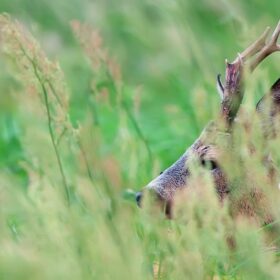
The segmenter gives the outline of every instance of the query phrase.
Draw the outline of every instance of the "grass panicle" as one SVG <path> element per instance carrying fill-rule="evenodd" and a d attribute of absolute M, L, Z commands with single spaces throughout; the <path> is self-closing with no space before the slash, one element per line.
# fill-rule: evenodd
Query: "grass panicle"
<path fill-rule="evenodd" d="M 259 118 L 255 113 L 255 102 L 264 94 L 279 70 L 278 60 L 271 61 L 258 71 L 246 85 L 246 95 L 233 133 L 231 151 L 226 150 L 227 134 L 214 139 L 226 152 L 222 154 L 224 168 L 231 183 L 232 197 L 221 206 L 214 189 L 212 178 L 207 170 L 193 164 L 188 188 L 176 197 L 175 220 L 167 220 L 148 195 L 141 210 L 136 205 L 133 195 L 162 170 L 171 164 L 198 135 L 200 131 L 219 109 L 219 102 L 215 87 L 215 75 L 223 69 L 223 56 L 234 54 L 267 24 L 273 25 L 278 15 L 278 1 L 271 1 L 264 9 L 262 1 L 256 1 L 256 7 L 243 1 L 230 2 L 210 0 L 196 3 L 157 1 L 101 1 L 97 4 L 84 1 L 71 0 L 38 4 L 44 13 L 39 12 L 36 5 L 31 9 L 24 1 L 15 7 L 8 1 L 1 2 L 0 7 L 12 14 L 0 14 L 0 92 L 1 96 L 0 109 L 0 279 L 253 279 L 279 279 L 280 272 L 279 259 L 279 190 L 274 187 L 280 175 L 275 171 L 274 178 L 268 176 L 270 171 L 264 163 L 264 157 L 269 152 L 275 166 L 280 166 L 279 138 L 268 141 L 263 136 Z M 245 202 L 257 212 L 258 216 L 246 217 L 237 211 L 239 205 Z M 256 206 L 252 197 L 264 193 L 260 204 Z M 274 218 L 272 224 L 262 225 L 268 215 Z M 250 152 L 253 145 L 256 152 Z"/>

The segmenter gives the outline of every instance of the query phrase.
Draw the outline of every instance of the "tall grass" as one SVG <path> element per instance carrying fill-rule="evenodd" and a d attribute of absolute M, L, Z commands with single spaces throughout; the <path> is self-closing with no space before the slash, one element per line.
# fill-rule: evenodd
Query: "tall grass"
<path fill-rule="evenodd" d="M 64 61 L 65 75 L 58 62 L 48 57 L 37 41 L 22 24 L 6 15 L 0 17 L 0 38 L 3 62 L 1 95 L 4 101 L 1 128 L 0 213 L 0 279 L 270 279 L 278 279 L 280 271 L 277 254 L 279 212 L 277 191 L 272 187 L 273 183 L 268 180 L 261 158 L 269 150 L 276 164 L 280 163 L 277 138 L 268 142 L 263 139 L 257 117 L 252 118 L 254 110 L 254 91 L 260 96 L 269 86 L 269 71 L 277 69 L 276 61 L 267 72 L 263 70 L 256 72 L 254 77 L 259 83 L 248 82 L 247 94 L 233 138 L 235 146 L 230 157 L 224 156 L 225 167 L 234 187 L 233 199 L 221 207 L 214 191 L 212 179 L 206 171 L 195 166 L 189 189 L 178 200 L 175 211 L 177 219 L 170 222 L 149 200 L 143 210 L 138 209 L 134 202 L 134 191 L 140 188 L 170 162 L 192 141 L 218 108 L 218 102 L 212 82 L 216 69 L 206 63 L 207 51 L 215 57 L 222 55 L 205 39 L 195 37 L 205 25 L 190 23 L 191 18 L 184 18 L 184 9 L 203 15 L 210 8 L 218 14 L 223 12 L 212 0 L 205 6 L 184 4 L 181 0 L 158 7 L 147 3 L 120 1 L 119 6 L 106 1 L 98 6 L 105 13 L 112 12 L 108 20 L 123 28 L 108 31 L 108 24 L 102 27 L 106 40 L 91 25 L 73 21 L 71 25 L 74 36 L 66 42 L 76 46 L 74 50 L 66 49 L 68 59 L 78 59 L 79 67 L 70 69 Z M 262 227 L 254 221 L 241 217 L 232 219 L 233 213 L 251 185 L 266 193 L 267 200 L 259 210 L 261 217 L 269 212 L 274 216 L 274 224 Z M 228 16 L 234 19 L 232 25 L 245 27 L 247 33 L 256 33 L 256 28 L 247 29 L 240 6 L 221 1 L 230 8 Z M 212 34 L 216 42 L 224 46 L 224 53 L 217 64 L 222 66 L 223 56 L 236 50 L 226 41 L 234 39 L 224 36 L 219 40 L 218 31 Z M 172 42 L 162 42 L 162 49 L 151 50 L 153 40 L 162 40 L 164 33 L 176 40 L 177 51 L 172 51 Z M 131 52 L 126 56 L 120 42 L 127 43 Z M 249 148 L 252 143 L 258 152 L 250 157 Z M 186 73 L 180 62 L 186 60 L 186 68 L 194 70 Z M 149 22 L 141 21 L 143 12 L 148 14 Z M 123 68 L 116 62 L 115 53 L 119 55 Z M 119 9 L 125 8 L 126 3 L 131 14 L 124 9 L 121 18 Z M 146 81 L 144 89 L 133 84 Z M 142 66 L 151 60 L 153 55 L 157 55 L 150 65 Z M 192 90 L 192 96 L 184 94 L 187 89 Z M 148 28 L 151 20 L 155 30 Z M 230 247 L 230 240 L 235 243 L 234 248 Z M 176 135 L 175 140 L 170 140 L 171 135 Z M 107 11 L 109 3 L 114 5 Z M 148 69 L 146 74 L 140 68 Z"/>

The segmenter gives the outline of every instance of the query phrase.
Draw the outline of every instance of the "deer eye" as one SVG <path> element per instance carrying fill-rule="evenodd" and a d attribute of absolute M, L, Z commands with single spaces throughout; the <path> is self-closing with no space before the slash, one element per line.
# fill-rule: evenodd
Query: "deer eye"
<path fill-rule="evenodd" d="M 202 159 L 201 161 L 201 165 L 209 169 L 209 170 L 213 170 L 217 168 L 218 166 L 216 162 L 212 160 L 208 160 Z"/>

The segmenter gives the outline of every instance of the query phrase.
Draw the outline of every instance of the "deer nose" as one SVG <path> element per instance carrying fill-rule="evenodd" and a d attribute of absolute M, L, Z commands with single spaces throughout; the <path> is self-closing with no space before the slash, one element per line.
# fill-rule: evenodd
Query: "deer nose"
<path fill-rule="evenodd" d="M 136 201 L 138 206 L 141 207 L 141 201 L 143 196 L 142 192 L 137 192 L 135 196 Z"/>

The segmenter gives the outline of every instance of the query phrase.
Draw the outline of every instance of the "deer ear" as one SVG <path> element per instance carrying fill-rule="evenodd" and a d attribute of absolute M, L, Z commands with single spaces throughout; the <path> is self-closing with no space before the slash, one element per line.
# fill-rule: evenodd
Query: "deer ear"
<path fill-rule="evenodd" d="M 275 113 L 275 109 L 277 111 L 280 111 L 280 77 L 272 86 L 270 90 L 269 94 L 267 94 L 260 99 L 256 106 L 256 110 L 259 112 L 263 112 L 265 109 L 266 104 L 268 99 L 272 99 L 268 102 L 272 105 L 271 110 L 274 110 L 270 112 L 273 116 L 273 113 Z"/>
<path fill-rule="evenodd" d="M 271 88 L 271 93 L 273 101 L 274 104 L 280 106 L 280 77 L 273 85 Z"/>
<path fill-rule="evenodd" d="M 224 96 L 224 87 L 221 81 L 221 74 L 219 74 L 217 75 L 216 84 L 217 90 L 219 94 L 221 100 L 223 100 Z"/>

